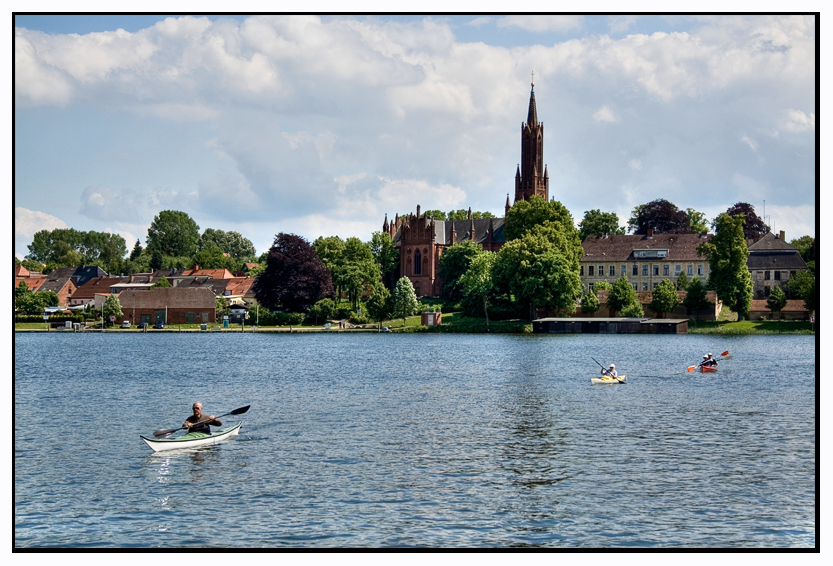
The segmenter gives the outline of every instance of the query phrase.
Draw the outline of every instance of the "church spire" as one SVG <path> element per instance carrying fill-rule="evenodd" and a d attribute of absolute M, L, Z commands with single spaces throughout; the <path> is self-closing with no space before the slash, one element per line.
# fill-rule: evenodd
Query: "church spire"
<path fill-rule="evenodd" d="M 537 116 L 537 111 L 534 92 L 534 80 L 531 83 L 531 90 L 527 122 L 530 128 L 536 127 L 538 123 Z M 532 74 L 534 79 L 534 71 Z"/>

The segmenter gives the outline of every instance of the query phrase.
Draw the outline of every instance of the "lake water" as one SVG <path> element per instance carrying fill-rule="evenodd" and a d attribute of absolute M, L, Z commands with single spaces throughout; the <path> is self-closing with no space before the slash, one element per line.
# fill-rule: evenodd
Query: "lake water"
<path fill-rule="evenodd" d="M 60 333 L 15 335 L 14 492 L 15 548 L 231 547 L 235 548 L 524 547 L 583 548 L 796 548 L 817 546 L 815 337 L 811 336 L 654 336 L 313 334 Z M 138 437 L 157 429 L 179 427 L 197 399 L 213 415 L 251 404 L 245 416 L 224 418 L 226 425 L 243 419 L 241 434 L 220 446 L 155 454 Z M 685 373 L 707 352 L 732 354 L 716 374 Z M 591 357 L 628 375 L 627 385 L 590 385 L 599 368 Z"/>

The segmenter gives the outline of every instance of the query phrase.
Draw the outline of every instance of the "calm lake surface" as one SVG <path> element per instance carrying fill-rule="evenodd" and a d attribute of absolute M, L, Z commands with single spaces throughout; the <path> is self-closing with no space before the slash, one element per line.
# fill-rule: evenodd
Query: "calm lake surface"
<path fill-rule="evenodd" d="M 298 334 L 79 333 L 15 334 L 14 507 L 16 548 L 232 547 L 237 548 L 438 547 L 667 548 L 796 548 L 817 546 L 815 337 L 811 336 L 685 336 Z M 197 399 L 214 416 L 250 404 L 247 414 L 223 419 L 227 425 L 243 420 L 241 435 L 217 446 L 155 454 L 138 438 L 157 429 L 179 427 Z M 733 356 L 716 374 L 685 373 L 707 353 L 726 350 Z M 629 375 L 625 385 L 590 385 L 599 370 L 592 357 Z"/>

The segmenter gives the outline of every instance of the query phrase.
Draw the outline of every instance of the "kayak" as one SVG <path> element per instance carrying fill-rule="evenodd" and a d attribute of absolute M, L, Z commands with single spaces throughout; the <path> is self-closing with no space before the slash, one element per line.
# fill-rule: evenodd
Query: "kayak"
<path fill-rule="evenodd" d="M 614 378 L 607 376 L 599 378 L 591 378 L 591 384 L 614 384 L 625 383 L 626 375 L 622 374 L 618 378 Z"/>
<path fill-rule="evenodd" d="M 152 438 L 141 436 L 142 440 L 155 452 L 175 449 L 190 448 L 217 444 L 237 435 L 242 425 L 242 422 L 234 426 L 218 430 L 210 434 L 195 432 L 190 432 L 177 438 Z"/>
<path fill-rule="evenodd" d="M 702 365 L 701 367 L 700 365 L 701 373 L 716 372 L 718 371 L 718 367 L 717 365 L 711 366 Z"/>

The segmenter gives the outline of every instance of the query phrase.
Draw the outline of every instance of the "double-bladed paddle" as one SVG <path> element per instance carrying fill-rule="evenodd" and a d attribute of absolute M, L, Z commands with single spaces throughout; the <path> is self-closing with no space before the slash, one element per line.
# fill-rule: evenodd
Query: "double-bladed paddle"
<path fill-rule="evenodd" d="M 620 378 L 612 376 L 607 368 L 606 368 L 599 362 L 594 358 L 590 357 L 595 362 L 601 367 L 604 374 L 608 376 L 621 382 L 622 381 Z"/>
<path fill-rule="evenodd" d="M 726 351 L 722 353 L 716 359 L 720 361 L 732 358 L 728 355 L 730 351 Z M 703 365 L 703 364 L 702 360 L 699 364 L 692 366 L 691 366 L 687 368 L 687 372 L 690 372 L 695 369 Z"/>
<path fill-rule="evenodd" d="M 183 427 L 185 426 L 174 429 L 164 429 L 158 430 L 153 432 L 153 436 L 157 438 L 161 438 L 183 429 L 187 427 Z M 223 414 L 213 417 L 217 418 L 229 415 L 238 415 L 247 412 L 251 405 L 247 405 L 247 406 L 239 408 Z M 194 425 L 206 422 L 209 421 L 199 421 L 198 423 L 194 423 Z"/>

